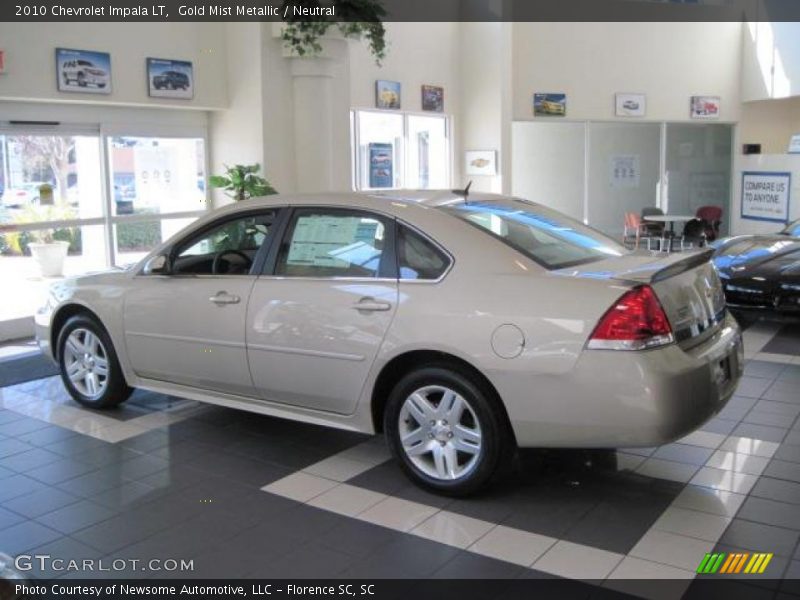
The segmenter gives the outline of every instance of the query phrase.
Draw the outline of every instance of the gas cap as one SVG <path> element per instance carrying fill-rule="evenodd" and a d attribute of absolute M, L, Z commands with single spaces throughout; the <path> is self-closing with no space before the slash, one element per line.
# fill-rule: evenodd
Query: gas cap
<path fill-rule="evenodd" d="M 511 359 L 520 355 L 524 349 L 525 343 L 525 338 L 522 330 L 512 324 L 503 324 L 494 331 L 491 341 L 492 347 L 495 354 L 504 359 Z"/>

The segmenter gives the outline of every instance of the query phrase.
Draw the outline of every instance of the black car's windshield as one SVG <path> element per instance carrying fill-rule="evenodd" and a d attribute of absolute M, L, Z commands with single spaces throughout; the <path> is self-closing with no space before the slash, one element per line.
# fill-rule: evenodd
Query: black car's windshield
<path fill-rule="evenodd" d="M 548 269 L 565 268 L 624 254 L 629 251 L 612 239 L 599 232 L 546 207 L 521 200 L 473 201 L 445 206 L 443 210 L 488 232 Z"/>
<path fill-rule="evenodd" d="M 780 233 L 783 235 L 786 235 L 796 237 L 800 237 L 800 219 L 788 224 Z"/>

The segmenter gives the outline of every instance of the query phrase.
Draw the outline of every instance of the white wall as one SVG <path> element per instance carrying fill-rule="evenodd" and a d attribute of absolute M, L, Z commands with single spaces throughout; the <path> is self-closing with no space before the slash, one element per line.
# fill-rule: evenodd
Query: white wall
<path fill-rule="evenodd" d="M 19 23 L 1 22 L 0 27 L 0 44 L 6 52 L 6 73 L 0 76 L 0 100 L 40 101 L 91 104 L 152 106 L 168 106 L 186 109 L 221 108 L 227 106 L 227 94 L 224 23 L 140 23 L 128 22 L 106 23 Z M 112 91 L 111 95 L 57 92 L 55 47 L 102 51 L 111 53 L 112 77 Z M 195 81 L 195 96 L 193 100 L 180 100 L 148 97 L 146 66 L 146 57 L 193 61 Z"/>
<path fill-rule="evenodd" d="M 742 33 L 743 41 L 742 101 L 751 101 L 777 98 L 800 97 L 800 22 L 751 22 L 744 25 Z"/>
<path fill-rule="evenodd" d="M 744 143 L 762 143 L 762 154 L 780 154 L 786 152 L 792 135 L 800 132 L 800 96 L 792 98 L 743 103 L 741 110 L 741 119 L 739 125 L 739 150 Z"/>
<path fill-rule="evenodd" d="M 620 92 L 643 93 L 647 95 L 647 120 L 688 121 L 691 95 L 721 96 L 721 121 L 735 121 L 739 119 L 742 23 L 515 23 L 513 27 L 513 119 L 533 119 L 532 98 L 534 92 L 562 92 L 567 94 L 567 117 L 571 119 L 614 119 L 614 94 Z"/>

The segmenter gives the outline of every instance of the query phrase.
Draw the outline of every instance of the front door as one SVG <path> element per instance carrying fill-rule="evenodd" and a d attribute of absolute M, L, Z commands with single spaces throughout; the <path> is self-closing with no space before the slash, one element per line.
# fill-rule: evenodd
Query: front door
<path fill-rule="evenodd" d="M 141 377 L 177 383 L 205 389 L 250 396 L 255 394 L 247 362 L 245 331 L 247 303 L 256 278 L 254 272 L 258 269 L 276 216 L 276 209 L 225 218 L 177 243 L 170 253 L 170 268 L 167 274 L 140 275 L 125 300 L 125 342 L 133 370 Z"/>
<path fill-rule="evenodd" d="M 367 376 L 396 310 L 398 291 L 394 262 L 393 221 L 368 212 L 328 208 L 302 208 L 295 210 L 275 261 L 274 273 L 259 277 L 254 285 L 248 310 L 247 348 L 255 387 L 265 400 L 334 413 L 349 414 L 353 412 Z"/>

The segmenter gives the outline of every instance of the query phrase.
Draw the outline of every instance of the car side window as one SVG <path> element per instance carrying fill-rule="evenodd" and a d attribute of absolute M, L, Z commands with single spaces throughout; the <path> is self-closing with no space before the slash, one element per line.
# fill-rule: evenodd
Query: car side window
<path fill-rule="evenodd" d="M 275 273 L 280 276 L 317 278 L 322 277 L 354 277 L 373 278 L 378 277 L 386 238 L 386 228 L 383 221 L 376 216 L 360 211 L 321 209 L 302 209 L 295 214 L 277 261 Z"/>
<path fill-rule="evenodd" d="M 446 254 L 425 238 L 409 228 L 398 224 L 398 240 L 397 244 L 399 273 L 400 279 L 411 280 L 435 280 L 441 277 L 448 268 L 450 261 Z"/>
<path fill-rule="evenodd" d="M 252 214 L 227 220 L 189 239 L 175 249 L 171 274 L 241 275 L 249 273 L 259 249 L 269 236 L 277 211 L 271 211 L 261 214 Z"/>

